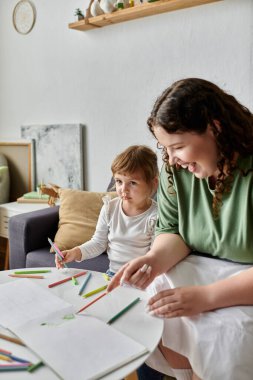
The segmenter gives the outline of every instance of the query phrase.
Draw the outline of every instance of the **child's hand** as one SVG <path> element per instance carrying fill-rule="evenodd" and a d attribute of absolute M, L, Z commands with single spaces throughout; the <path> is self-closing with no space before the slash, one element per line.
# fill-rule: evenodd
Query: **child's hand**
<path fill-rule="evenodd" d="M 79 247 L 75 247 L 69 250 L 62 251 L 62 253 L 64 257 L 64 259 L 60 260 L 58 257 L 58 255 L 55 255 L 55 262 L 57 269 L 64 268 L 64 263 L 72 262 L 73 261 L 77 260 L 81 260 L 81 251 Z"/>

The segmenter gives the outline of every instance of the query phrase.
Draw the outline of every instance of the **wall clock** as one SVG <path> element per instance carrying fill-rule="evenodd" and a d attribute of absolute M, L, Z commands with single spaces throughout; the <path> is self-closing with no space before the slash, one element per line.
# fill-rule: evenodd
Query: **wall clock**
<path fill-rule="evenodd" d="M 34 25 L 36 17 L 36 11 L 34 5 L 28 0 L 20 0 L 16 5 L 13 11 L 13 24 L 18 33 L 24 34 L 28 34 L 32 29 Z"/>

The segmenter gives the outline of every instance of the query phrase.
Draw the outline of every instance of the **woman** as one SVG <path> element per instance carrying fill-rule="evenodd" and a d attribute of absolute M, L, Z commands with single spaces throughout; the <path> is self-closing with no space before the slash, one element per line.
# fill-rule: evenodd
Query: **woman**
<path fill-rule="evenodd" d="M 156 316 L 164 318 L 165 325 L 161 343 L 148 362 L 150 366 L 161 372 L 171 374 L 170 366 L 176 379 L 231 380 L 251 380 L 253 375 L 253 266 L 253 241 L 251 234 L 253 223 L 253 115 L 232 96 L 226 93 L 214 84 L 201 79 L 191 78 L 175 82 L 157 99 L 147 124 L 162 150 L 164 165 L 161 172 L 158 194 L 158 218 L 155 241 L 150 251 L 144 256 L 131 261 L 117 273 L 110 285 L 109 290 L 124 282 L 143 289 L 148 288 L 148 292 L 152 295 L 147 306 L 148 312 Z"/>

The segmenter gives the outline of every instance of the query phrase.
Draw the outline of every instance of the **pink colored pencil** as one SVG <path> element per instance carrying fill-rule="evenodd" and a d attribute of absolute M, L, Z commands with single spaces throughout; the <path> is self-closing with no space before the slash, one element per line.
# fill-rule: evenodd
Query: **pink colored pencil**
<path fill-rule="evenodd" d="M 103 293 L 94 299 L 83 307 L 78 311 L 76 312 L 79 313 L 87 308 L 97 301 L 101 298 L 107 294 L 107 292 L 105 292 Z"/>
<path fill-rule="evenodd" d="M 62 253 L 58 247 L 55 242 L 53 244 L 60 256 L 64 259 L 64 257 Z"/>
<path fill-rule="evenodd" d="M 11 352 L 4 349 L 0 348 L 0 354 L 6 354 L 11 355 L 12 353 Z"/>
<path fill-rule="evenodd" d="M 81 272 L 70 277 L 68 277 L 59 281 L 49 284 L 48 287 L 51 288 L 53 287 L 69 281 L 72 280 L 72 277 L 76 278 L 80 276 L 84 275 L 88 272 L 84 271 L 82 272 Z"/>

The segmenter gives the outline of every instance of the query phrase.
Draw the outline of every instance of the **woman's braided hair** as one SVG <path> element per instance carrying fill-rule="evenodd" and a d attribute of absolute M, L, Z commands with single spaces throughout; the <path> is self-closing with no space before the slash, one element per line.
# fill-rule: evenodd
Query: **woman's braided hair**
<path fill-rule="evenodd" d="M 197 78 L 188 78 L 176 82 L 162 93 L 162 94 L 156 101 L 147 123 L 150 130 L 154 135 L 154 126 L 160 126 L 169 133 L 177 133 L 192 132 L 200 134 L 205 133 L 209 124 L 214 134 L 219 154 L 219 158 L 217 165 L 219 172 L 216 182 L 213 200 L 213 215 L 217 219 L 222 203 L 222 193 L 230 191 L 233 180 L 233 173 L 235 169 L 239 169 L 243 177 L 247 175 L 249 171 L 253 171 L 253 168 L 245 172 L 236 165 L 233 161 L 234 152 L 236 152 L 243 157 L 253 154 L 253 116 L 249 109 L 242 105 L 231 95 L 224 91 L 216 85 L 208 81 Z M 173 186 L 173 178 L 166 149 L 163 149 L 163 160 L 166 164 L 166 169 L 168 173 L 169 191 Z M 219 128 L 217 128 L 216 120 L 219 124 Z"/>

